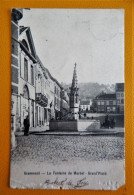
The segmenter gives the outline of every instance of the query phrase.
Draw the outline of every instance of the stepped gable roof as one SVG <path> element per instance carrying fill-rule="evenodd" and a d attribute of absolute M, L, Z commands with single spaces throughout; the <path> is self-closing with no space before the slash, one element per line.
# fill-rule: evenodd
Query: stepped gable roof
<path fill-rule="evenodd" d="M 99 95 L 95 97 L 95 99 L 104 100 L 116 99 L 116 94 L 115 93 L 111 94 L 101 93 L 103 94 L 99 94 Z"/>

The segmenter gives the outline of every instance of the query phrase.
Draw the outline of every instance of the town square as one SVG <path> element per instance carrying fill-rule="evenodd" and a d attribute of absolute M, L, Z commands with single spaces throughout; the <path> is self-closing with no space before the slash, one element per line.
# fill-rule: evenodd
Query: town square
<path fill-rule="evenodd" d="M 123 51 L 122 24 L 123 12 L 118 12 L 113 9 L 113 14 L 107 10 L 106 12 L 89 10 L 80 12 L 79 10 L 59 10 L 20 9 L 14 8 L 11 13 L 12 37 L 11 70 L 12 70 L 11 81 L 11 177 L 10 184 L 12 188 L 38 188 L 49 189 L 53 188 L 52 182 L 47 180 L 43 184 L 43 177 L 54 178 L 54 188 L 77 189 L 81 188 L 86 189 L 116 189 L 124 183 L 124 174 L 125 142 L 124 137 L 125 129 L 124 104 L 125 88 L 123 70 L 124 70 L 123 57 Z M 100 44 L 112 44 L 111 51 L 114 53 L 104 56 L 103 48 L 99 55 L 105 67 L 98 67 L 97 54 L 95 51 L 93 55 L 85 53 L 90 44 L 96 45 L 96 51 Z M 103 26 L 105 37 L 99 35 L 95 25 L 85 18 L 89 15 L 94 16 L 95 13 L 101 16 L 109 27 L 109 30 Z M 46 36 L 42 33 L 34 34 L 34 16 L 40 16 L 36 20 L 40 20 Z M 49 36 L 53 33 L 53 28 L 63 31 L 65 40 L 60 40 L 53 39 L 59 35 Z M 88 29 L 94 40 L 94 44 L 91 42 L 86 42 L 86 33 Z M 122 44 L 119 49 L 120 53 L 116 52 L 116 44 L 114 44 L 114 39 L 119 40 Z M 69 180 L 62 175 L 57 179 L 56 173 L 69 173 Z M 77 54 L 74 60 L 73 53 L 68 53 L 71 46 L 75 48 L 74 54 Z M 93 185 L 91 176 L 95 178 L 96 174 L 99 179 Z M 75 185 L 70 179 L 73 172 L 76 183 Z M 58 20 L 61 25 L 66 22 L 65 26 L 66 32 L 58 24 Z M 77 43 L 79 39 L 83 39 L 81 48 Z M 120 25 L 113 23 L 113 22 L 117 16 Z M 88 57 L 91 64 L 94 63 L 94 66 L 88 66 Z M 110 18 L 111 24 L 106 20 L 106 16 Z M 31 26 L 24 26 L 27 20 Z M 110 184 L 105 183 L 110 180 L 112 174 L 112 181 Z M 38 36 L 42 37 L 42 42 L 38 41 Z M 35 174 L 33 177 L 28 176 L 28 173 Z M 53 48 L 57 48 L 57 53 L 53 52 Z M 106 64 L 114 62 L 113 69 L 111 65 Z M 51 22 L 53 17 L 55 17 L 55 23 Z M 73 34 L 77 32 L 78 40 Z M 63 43 L 63 49 L 58 45 Z M 79 175 L 84 177 L 79 181 Z M 70 46 L 68 42 L 66 38 L 70 39 Z M 111 55 L 115 56 L 115 59 L 110 58 Z M 59 178 L 64 181 L 60 183 Z M 119 171 L 110 172 L 116 169 Z M 93 48 L 90 48 L 91 54 Z M 49 56 L 52 51 L 52 57 Z M 62 54 L 58 56 L 58 52 Z M 120 172 L 120 176 L 116 175 Z M 63 19 L 60 14 L 63 14 Z M 68 30 L 69 25 L 71 30 Z M 115 30 L 118 26 L 119 29 Z M 44 44 L 44 50 L 42 49 Z"/>

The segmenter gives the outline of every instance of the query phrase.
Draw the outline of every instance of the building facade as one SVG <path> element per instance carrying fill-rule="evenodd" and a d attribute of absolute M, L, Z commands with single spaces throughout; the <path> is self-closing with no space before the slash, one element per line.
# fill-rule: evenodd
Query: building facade
<path fill-rule="evenodd" d="M 116 83 L 115 88 L 117 103 L 117 112 L 120 113 L 124 113 L 124 83 Z"/>
<path fill-rule="evenodd" d="M 11 65 L 12 69 L 12 87 L 11 110 L 11 119 L 12 139 L 16 139 L 15 138 L 14 134 L 16 130 L 24 130 L 24 119 L 29 116 L 30 127 L 35 127 L 48 125 L 51 119 L 59 119 L 68 112 L 69 102 L 68 96 L 59 82 L 53 77 L 49 71 L 43 64 L 36 53 L 34 43 L 31 32 L 30 27 L 19 26 L 18 21 L 23 17 L 23 13 L 22 9 L 12 9 L 12 61 Z"/>
<path fill-rule="evenodd" d="M 94 101 L 93 102 L 95 106 L 96 104 L 96 109 L 95 107 L 96 112 L 101 113 L 117 113 L 117 101 L 115 92 L 114 94 L 110 94 L 103 93 L 99 94 L 99 95 L 95 97 Z"/>
<path fill-rule="evenodd" d="M 68 94 L 66 90 L 62 90 L 61 95 L 61 118 L 63 119 L 67 119 L 68 118 L 69 108 L 69 98 Z"/>
<path fill-rule="evenodd" d="M 115 86 L 115 93 L 111 94 L 107 94 L 103 92 L 94 98 L 93 101 L 91 108 L 92 108 L 93 112 L 96 112 L 111 113 L 124 114 L 124 83 L 116 83 Z"/>
<path fill-rule="evenodd" d="M 92 98 L 87 98 L 89 99 L 81 100 L 80 103 L 80 111 L 88 111 L 86 112 L 90 111 L 90 109 L 92 105 L 93 101 Z"/>
<path fill-rule="evenodd" d="M 37 64 L 36 53 L 32 37 L 31 31 L 29 27 L 24 27 L 20 26 L 19 35 L 19 39 L 18 39 L 20 47 L 19 48 L 19 55 L 18 53 L 19 59 L 19 105 L 20 105 L 19 109 L 20 127 L 21 129 L 24 128 L 24 119 L 25 119 L 27 115 L 29 115 L 30 127 L 35 127 L 35 84 L 35 69 Z"/>
<path fill-rule="evenodd" d="M 36 73 L 35 80 L 36 84 L 35 97 L 36 102 L 35 117 L 36 118 L 35 122 L 36 122 L 35 124 L 36 128 L 38 126 L 46 125 L 48 121 L 48 117 L 47 108 L 48 103 L 47 92 L 46 88 L 47 78 L 46 74 L 45 74 L 43 69 L 42 66 L 40 59 L 37 57 L 38 62 L 36 66 Z"/>
<path fill-rule="evenodd" d="M 46 88 L 47 90 L 48 106 L 47 104 L 48 114 L 49 120 L 53 118 L 55 118 L 55 104 L 54 106 L 55 102 L 55 80 L 50 73 L 48 69 L 44 67 L 44 72 L 47 76 Z"/>
<path fill-rule="evenodd" d="M 60 85 L 56 79 L 54 79 L 54 91 L 55 89 L 54 96 L 54 101 L 55 115 L 55 119 L 60 119 L 61 117 L 61 94 L 62 96 L 61 92 L 62 94 L 62 89 L 63 89 L 61 85 Z"/>
<path fill-rule="evenodd" d="M 11 20 L 12 38 L 11 42 L 12 46 L 11 55 L 11 69 L 12 73 L 11 78 L 11 146 L 14 147 L 16 143 L 15 142 L 15 132 L 18 128 L 19 130 L 20 125 L 19 120 L 20 122 L 19 115 L 19 109 L 18 111 L 19 105 L 19 61 L 18 57 L 19 51 L 19 44 L 18 40 L 19 36 L 19 27 L 18 23 L 19 21 L 23 16 L 23 10 L 21 9 L 12 9 Z"/>

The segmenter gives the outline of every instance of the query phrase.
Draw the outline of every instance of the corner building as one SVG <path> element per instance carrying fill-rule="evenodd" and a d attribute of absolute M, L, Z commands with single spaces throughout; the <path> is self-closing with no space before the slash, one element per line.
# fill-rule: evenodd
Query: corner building
<path fill-rule="evenodd" d="M 19 86 L 20 106 L 20 113 L 19 111 L 20 119 L 20 127 L 23 128 L 24 126 L 23 122 L 27 115 L 29 115 L 30 125 L 30 127 L 34 127 L 35 125 L 35 67 L 37 63 L 36 57 L 36 53 L 32 37 L 31 31 L 29 27 L 26 27 L 20 26 L 19 45 L 20 43 L 19 54 L 19 78 Z"/>
<path fill-rule="evenodd" d="M 19 51 L 19 44 L 18 40 L 19 36 L 19 28 L 18 24 L 19 20 L 23 17 L 23 10 L 21 9 L 12 9 L 11 18 L 11 24 L 12 36 L 11 43 L 12 47 L 11 54 L 11 72 L 12 70 L 11 77 L 11 147 L 13 147 L 16 145 L 15 140 L 15 134 L 14 134 L 16 130 L 20 128 L 20 124 L 19 107 L 19 59 L 18 55 Z"/>

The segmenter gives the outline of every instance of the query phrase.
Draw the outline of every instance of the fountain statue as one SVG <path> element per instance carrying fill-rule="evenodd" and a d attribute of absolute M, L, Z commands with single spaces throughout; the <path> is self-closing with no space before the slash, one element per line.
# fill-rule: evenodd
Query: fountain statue
<path fill-rule="evenodd" d="M 69 111 L 67 114 L 67 115 L 66 119 L 56 120 L 51 120 L 49 124 L 50 130 L 50 131 L 63 132 L 81 132 L 92 131 L 99 130 L 100 128 L 100 121 L 98 120 L 85 120 L 79 119 L 79 107 L 80 103 L 79 99 L 79 95 L 78 91 L 79 91 L 78 85 L 77 74 L 77 64 L 75 63 L 73 75 L 72 82 L 70 89 L 69 102 Z"/>

